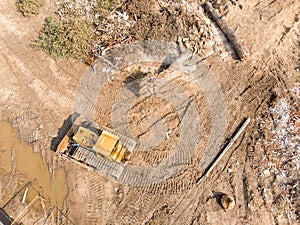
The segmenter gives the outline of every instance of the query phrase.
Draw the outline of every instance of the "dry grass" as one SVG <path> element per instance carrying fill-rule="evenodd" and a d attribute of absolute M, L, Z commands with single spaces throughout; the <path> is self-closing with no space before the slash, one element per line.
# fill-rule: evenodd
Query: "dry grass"
<path fill-rule="evenodd" d="M 16 4 L 19 11 L 25 16 L 29 16 L 38 14 L 43 6 L 44 6 L 45 2 L 45 0 L 17 0 Z"/>
<path fill-rule="evenodd" d="M 90 46 L 94 39 L 94 32 L 92 26 L 84 21 L 76 20 L 61 21 L 57 18 L 51 17 L 46 18 L 44 26 L 40 35 L 34 46 L 46 50 L 49 54 L 55 58 L 61 58 L 70 57 L 79 58 L 83 55 L 88 54 Z"/>

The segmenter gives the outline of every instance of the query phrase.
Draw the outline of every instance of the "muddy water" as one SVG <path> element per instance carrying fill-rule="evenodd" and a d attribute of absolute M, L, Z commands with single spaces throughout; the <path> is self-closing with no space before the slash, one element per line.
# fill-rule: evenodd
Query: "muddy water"
<path fill-rule="evenodd" d="M 47 199 L 50 203 L 62 208 L 64 200 L 67 194 L 67 190 L 65 174 L 63 170 L 56 170 L 53 177 L 51 177 L 49 170 L 46 164 L 38 153 L 34 153 L 32 147 L 19 139 L 17 134 L 12 128 L 10 124 L 3 121 L 0 125 L 0 170 L 2 170 L 2 174 L 14 174 L 18 173 L 23 174 L 28 181 L 32 181 L 33 186 L 37 191 L 41 193 L 43 197 Z M 31 201 L 37 194 L 33 189 L 34 188 L 29 188 L 28 194 L 27 201 Z M 1 187 L 4 189 L 6 187 Z M 1 183 L 1 176 L 0 181 Z"/>

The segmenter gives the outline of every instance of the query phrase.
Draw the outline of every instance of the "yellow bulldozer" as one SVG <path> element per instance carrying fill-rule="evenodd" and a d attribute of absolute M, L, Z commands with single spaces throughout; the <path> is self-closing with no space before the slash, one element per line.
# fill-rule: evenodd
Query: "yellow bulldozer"
<path fill-rule="evenodd" d="M 136 147 L 136 142 L 132 139 L 126 137 L 108 128 L 100 127 L 95 123 L 85 118 L 77 113 L 72 113 L 59 130 L 59 131 L 56 137 L 52 140 L 51 149 L 58 154 L 62 154 L 72 158 L 78 161 L 86 164 L 97 169 L 97 162 L 95 161 L 97 157 L 101 157 L 107 161 L 121 163 L 127 162 L 130 158 L 130 152 Z"/>

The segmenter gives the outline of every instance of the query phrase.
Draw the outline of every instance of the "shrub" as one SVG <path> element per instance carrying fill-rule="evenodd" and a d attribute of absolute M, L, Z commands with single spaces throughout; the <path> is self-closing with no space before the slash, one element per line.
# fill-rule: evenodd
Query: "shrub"
<path fill-rule="evenodd" d="M 39 13 L 41 9 L 44 5 L 45 4 L 45 0 L 17 0 L 16 4 L 20 12 L 25 16 L 35 15 Z"/>
<path fill-rule="evenodd" d="M 63 58 L 68 57 L 81 58 L 88 63 L 93 60 L 94 56 L 90 54 L 91 50 L 91 45 L 101 34 L 97 33 L 98 37 L 96 37 L 95 31 L 98 25 L 103 22 L 103 19 L 122 1 L 118 0 L 98 0 L 92 3 L 88 2 L 77 2 L 74 0 L 73 1 L 62 3 L 57 10 L 57 16 L 46 18 L 44 26 L 39 36 L 37 41 L 35 41 L 34 46 L 43 49 L 55 58 Z M 24 1 L 31 1 L 29 0 L 21 0 Z"/>
<path fill-rule="evenodd" d="M 34 45 L 39 48 L 46 50 L 50 55 L 56 58 L 64 58 L 70 56 L 75 58 L 79 58 L 83 55 L 88 53 L 90 44 L 94 41 L 94 32 L 91 26 L 85 22 L 77 20 L 61 21 L 57 19 L 52 17 L 46 18 L 44 26 L 40 35 Z"/>

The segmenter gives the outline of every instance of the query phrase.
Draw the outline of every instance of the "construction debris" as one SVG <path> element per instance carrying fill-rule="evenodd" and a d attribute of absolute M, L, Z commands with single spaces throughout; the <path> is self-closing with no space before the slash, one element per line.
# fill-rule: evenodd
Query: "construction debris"
<path fill-rule="evenodd" d="M 29 212 L 36 207 L 39 202 L 39 200 L 43 201 L 43 200 L 40 196 L 36 196 L 28 205 L 18 216 L 13 222 L 12 225 L 16 225 L 21 224 L 21 223 L 24 218 L 28 213 Z"/>
<path fill-rule="evenodd" d="M 282 98 L 271 108 L 269 108 L 267 119 L 262 120 L 262 117 L 258 121 L 259 125 L 265 130 L 265 139 L 260 142 L 267 148 L 272 150 L 271 154 L 266 156 L 266 165 L 263 169 L 263 173 L 266 178 L 269 174 L 275 177 L 271 187 L 272 189 L 279 188 L 281 198 L 286 205 L 286 214 L 291 224 L 300 219 L 299 212 L 299 203 L 300 194 L 299 181 L 300 159 L 299 152 L 300 154 L 299 135 L 299 100 L 299 84 L 296 84 L 294 88 L 290 91 L 291 99 L 298 99 L 294 102 L 287 98 Z"/>

